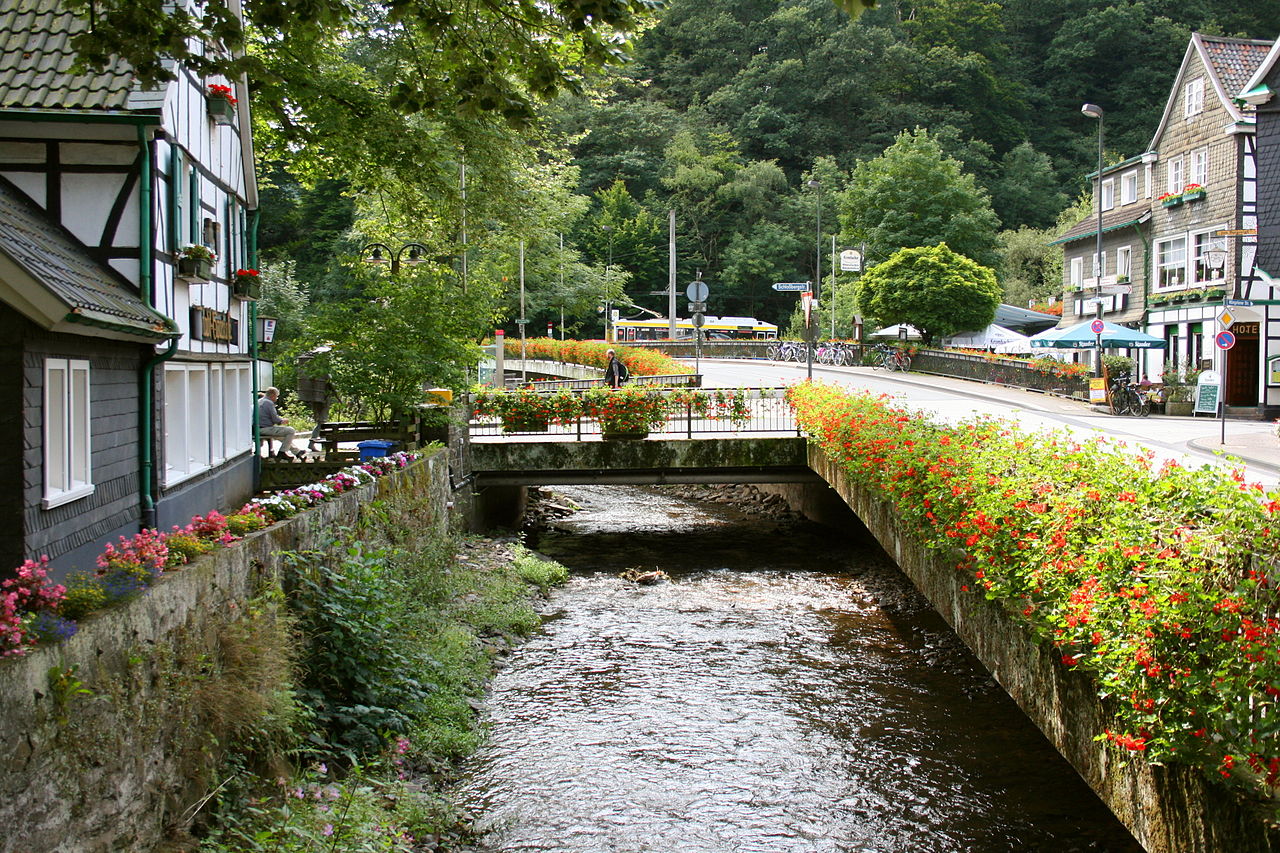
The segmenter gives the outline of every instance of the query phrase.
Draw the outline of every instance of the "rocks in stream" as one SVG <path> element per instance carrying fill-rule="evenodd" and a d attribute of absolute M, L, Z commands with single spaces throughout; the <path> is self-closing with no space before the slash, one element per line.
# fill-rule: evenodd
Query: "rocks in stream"
<path fill-rule="evenodd" d="M 801 520 L 802 516 L 793 510 L 781 495 L 766 492 L 751 484 L 680 484 L 654 487 L 665 492 L 685 499 L 730 505 L 742 512 L 781 521 Z"/>

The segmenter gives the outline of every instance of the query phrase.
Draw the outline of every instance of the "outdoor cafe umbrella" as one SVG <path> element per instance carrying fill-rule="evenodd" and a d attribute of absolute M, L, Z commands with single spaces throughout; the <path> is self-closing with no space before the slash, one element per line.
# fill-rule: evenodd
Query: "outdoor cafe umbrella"
<path fill-rule="evenodd" d="M 1032 347 L 1071 349 L 1089 349 L 1097 346 L 1099 336 L 1091 329 L 1092 321 L 1087 321 L 1065 329 L 1052 329 L 1031 337 Z M 1161 349 L 1167 347 L 1164 339 L 1106 321 L 1100 337 L 1102 348 L 1126 348 Z"/>

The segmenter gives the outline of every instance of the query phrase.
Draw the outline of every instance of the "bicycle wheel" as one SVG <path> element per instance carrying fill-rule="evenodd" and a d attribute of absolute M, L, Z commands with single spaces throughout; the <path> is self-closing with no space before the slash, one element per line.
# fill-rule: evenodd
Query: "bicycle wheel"
<path fill-rule="evenodd" d="M 767 351 L 767 358 L 770 360 L 777 361 L 781 352 L 779 345 L 771 345 Z"/>
<path fill-rule="evenodd" d="M 904 354 L 899 354 L 895 360 L 896 369 L 902 372 L 909 372 L 911 363 L 911 356 Z"/>
<path fill-rule="evenodd" d="M 1132 402 L 1132 408 L 1135 414 L 1140 417 L 1146 417 L 1150 415 L 1151 407 L 1151 403 L 1150 394 L 1143 390 L 1135 390 L 1134 393 L 1136 397 Z"/>
<path fill-rule="evenodd" d="M 1126 390 L 1122 387 L 1117 387 L 1112 389 L 1111 399 L 1112 413 L 1117 416 L 1126 416 L 1129 412 L 1129 399 Z"/>

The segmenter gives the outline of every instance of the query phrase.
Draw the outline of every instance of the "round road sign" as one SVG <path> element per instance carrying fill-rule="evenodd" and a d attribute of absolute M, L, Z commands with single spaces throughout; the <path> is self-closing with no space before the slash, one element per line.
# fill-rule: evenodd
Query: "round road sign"
<path fill-rule="evenodd" d="M 1225 330 L 1218 333 L 1215 337 L 1215 343 L 1218 348 L 1224 350 L 1228 350 L 1232 348 L 1236 341 L 1235 335 L 1231 331 Z"/>
<path fill-rule="evenodd" d="M 688 285 L 686 292 L 688 299 L 693 302 L 706 302 L 709 291 L 707 284 L 700 280 L 696 280 Z"/>
<path fill-rule="evenodd" d="M 1096 334 L 1101 334 L 1105 329 L 1104 320 L 1096 319 L 1092 321 L 1090 327 L 1091 331 Z"/>

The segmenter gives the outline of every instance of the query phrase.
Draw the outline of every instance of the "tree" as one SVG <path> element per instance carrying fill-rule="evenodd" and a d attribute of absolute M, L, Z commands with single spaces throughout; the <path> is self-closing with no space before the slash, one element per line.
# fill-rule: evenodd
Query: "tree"
<path fill-rule="evenodd" d="M 993 271 L 953 251 L 944 242 L 935 246 L 900 249 L 886 261 L 870 269 L 857 283 L 857 298 L 863 314 L 877 326 L 906 322 L 918 329 L 927 343 L 958 332 L 983 329 L 992 322 L 1002 293 Z"/>
<path fill-rule="evenodd" d="M 1054 228 L 1037 229 L 1025 227 L 1001 232 L 1001 254 L 1000 279 L 1004 302 L 1014 305 L 1025 306 L 1030 302 L 1042 303 L 1061 295 L 1063 256 L 1061 247 L 1049 245 L 1059 234 Z"/>
<path fill-rule="evenodd" d="M 1034 229 L 1050 227 L 1068 201 L 1049 157 L 1039 152 L 1027 141 L 1008 151 L 1001 160 L 998 177 L 989 185 L 995 211 L 1008 228 L 1030 227 Z"/>
<path fill-rule="evenodd" d="M 942 241 L 958 253 L 991 268 L 999 261 L 995 250 L 998 222 L 985 192 L 978 188 L 973 177 L 962 172 L 959 162 L 946 156 L 926 129 L 902 133 L 880 158 L 857 165 L 840 203 L 841 238 L 848 244 L 866 243 L 871 257 L 885 257 L 902 248 L 930 246 Z"/>

